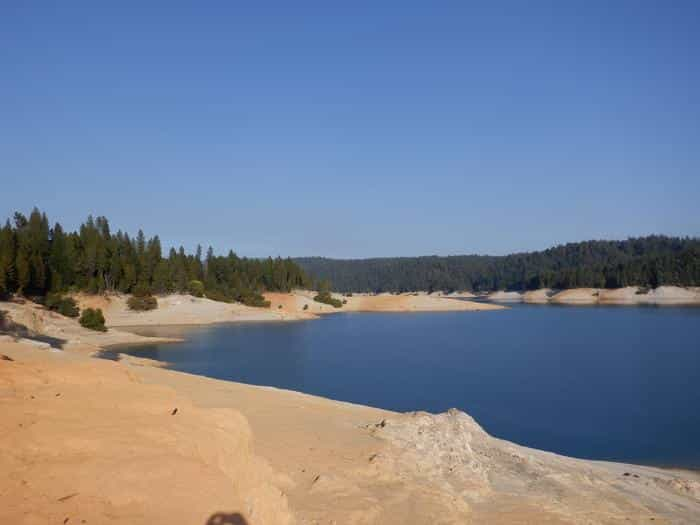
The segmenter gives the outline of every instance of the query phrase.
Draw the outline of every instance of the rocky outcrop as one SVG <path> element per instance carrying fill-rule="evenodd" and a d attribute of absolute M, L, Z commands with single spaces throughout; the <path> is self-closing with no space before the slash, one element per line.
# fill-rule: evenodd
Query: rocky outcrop
<path fill-rule="evenodd" d="M 383 420 L 370 428 L 373 434 L 390 442 L 396 451 L 381 458 L 389 468 L 403 471 L 406 477 L 418 478 L 437 485 L 469 508 L 471 513 L 482 518 L 496 517 L 499 505 L 509 502 L 526 514 L 534 507 L 543 511 L 537 522 L 545 522 L 545 515 L 549 514 L 566 522 L 607 523 L 630 520 L 636 522 L 663 519 L 673 523 L 695 523 L 700 513 L 700 479 L 696 474 L 620 464 L 579 460 L 521 446 L 490 436 L 467 414 L 454 409 L 442 414 L 410 413 Z"/>

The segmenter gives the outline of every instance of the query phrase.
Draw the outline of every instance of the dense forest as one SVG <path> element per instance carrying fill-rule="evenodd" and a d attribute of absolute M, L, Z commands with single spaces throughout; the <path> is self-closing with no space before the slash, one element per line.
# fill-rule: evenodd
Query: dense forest
<path fill-rule="evenodd" d="M 0 297 L 15 293 L 31 297 L 44 296 L 51 292 L 82 291 L 93 293 L 116 291 L 141 295 L 177 292 L 193 293 L 224 301 L 238 301 L 261 306 L 263 291 L 288 291 L 294 288 L 311 288 L 313 283 L 309 276 L 341 292 L 401 292 L 419 290 L 469 290 L 476 291 L 590 287 L 614 288 L 628 286 L 655 287 L 661 285 L 700 286 L 700 239 L 653 236 L 617 241 L 591 241 L 562 245 L 542 251 L 501 256 L 481 256 L 477 255 L 382 258 L 358 260 L 338 260 L 315 257 L 294 259 L 255 259 L 240 257 L 231 251 L 226 256 L 214 255 L 211 246 L 204 256 L 200 246 L 194 254 L 186 254 L 184 248 L 172 249 L 164 256 L 158 235 L 147 239 L 141 230 L 134 238 L 120 231 L 113 235 L 106 217 L 88 218 L 76 232 L 67 232 L 57 223 L 51 227 L 45 214 L 35 208 L 28 217 L 18 212 L 0 228 Z"/>
<path fill-rule="evenodd" d="M 314 257 L 294 259 L 311 277 L 331 280 L 335 290 L 342 292 L 402 292 L 420 290 L 469 291 L 522 290 L 545 288 L 563 289 L 581 287 L 616 288 L 628 286 L 656 287 L 662 285 L 700 286 L 700 239 L 659 236 L 650 236 L 620 241 L 591 241 L 566 244 L 542 251 L 501 256 L 481 256 L 477 255 L 382 258 L 355 260 L 338 260 Z"/>
<path fill-rule="evenodd" d="M 164 256 L 158 235 L 147 239 L 141 230 L 134 238 L 123 232 L 112 233 L 106 217 L 88 218 L 76 232 L 66 232 L 58 222 L 51 228 L 47 216 L 35 208 L 28 217 L 16 212 L 12 221 L 8 220 L 0 230 L 0 296 L 16 293 L 31 297 L 44 296 L 51 292 L 80 291 L 95 293 L 114 291 L 144 295 L 153 293 L 190 292 L 194 287 L 196 294 L 224 301 L 240 301 L 248 304 L 261 305 L 263 291 L 283 291 L 311 286 L 303 270 L 290 259 L 252 259 L 239 257 L 231 251 L 225 256 L 214 255 L 212 248 L 203 256 L 201 247 L 193 254 L 186 254 L 184 248 L 172 249 Z"/>

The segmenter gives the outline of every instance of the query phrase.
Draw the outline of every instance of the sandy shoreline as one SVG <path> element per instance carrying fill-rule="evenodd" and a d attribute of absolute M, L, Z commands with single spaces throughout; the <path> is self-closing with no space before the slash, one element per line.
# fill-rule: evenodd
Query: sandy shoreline
<path fill-rule="evenodd" d="M 179 294 L 158 297 L 158 309 L 146 312 L 132 312 L 126 306 L 127 296 L 116 294 L 104 296 L 91 296 L 80 294 L 73 296 L 81 308 L 89 307 L 102 309 L 108 326 L 114 328 L 145 326 L 197 325 L 233 322 L 283 322 L 315 319 L 319 316 L 342 312 L 411 312 L 476 311 L 499 310 L 501 306 L 458 299 L 454 296 L 443 296 L 415 294 L 393 295 L 389 294 L 344 296 L 339 294 L 332 294 L 338 299 L 345 302 L 341 309 L 314 301 L 315 291 L 296 290 L 290 293 L 266 293 L 265 297 L 271 303 L 269 308 L 255 308 L 236 303 L 225 303 Z"/>
<path fill-rule="evenodd" d="M 101 361 L 76 352 L 49 352 L 21 343 L 2 341 L 0 365 L 0 447 L 0 470 L 8 474 L 0 480 L 0 523 L 79 523 L 204 523 L 217 514 L 242 517 L 247 524 L 330 523 L 616 523 L 620 521 L 672 523 L 692 523 L 700 511 L 700 477 L 697 473 L 569 458 L 520 446 L 490 436 L 467 415 L 457 411 L 441 414 L 401 414 L 279 389 L 228 382 L 126 362 Z"/>
<path fill-rule="evenodd" d="M 669 286 L 662 286 L 655 289 L 645 289 L 637 287 L 629 287 L 617 289 L 587 288 L 581 288 L 562 290 L 542 289 L 524 292 L 510 291 L 492 292 L 484 297 L 490 301 L 498 303 L 517 303 L 521 302 L 533 304 L 602 305 L 643 305 L 666 306 L 700 305 L 700 288 L 695 287 L 685 288 Z"/>
<path fill-rule="evenodd" d="M 35 334 L 61 335 L 61 352 L 19 337 L 0 336 L 0 473 L 0 523 L 98 523 L 137 524 L 184 523 L 287 524 L 297 523 L 418 524 L 613 523 L 628 522 L 693 523 L 700 512 L 700 473 L 576 459 L 528 448 L 490 436 L 469 416 L 457 410 L 435 415 L 423 413 L 404 414 L 278 389 L 217 380 L 160 368 L 163 363 L 128 357 L 116 362 L 90 357 L 94 352 L 126 344 L 177 340 L 173 338 L 154 339 L 112 328 L 106 333 L 88 332 L 70 320 L 31 304 L 0 303 L 0 308 Z M 434 298 L 430 300 L 372 298 L 368 304 L 364 298 L 348 302 L 356 312 L 371 307 L 378 311 L 411 311 L 416 305 L 453 309 L 466 301 Z M 311 299 L 301 294 L 271 296 L 275 308 L 288 318 Z M 113 306 L 114 319 L 123 320 L 140 314 L 123 314 Z"/>

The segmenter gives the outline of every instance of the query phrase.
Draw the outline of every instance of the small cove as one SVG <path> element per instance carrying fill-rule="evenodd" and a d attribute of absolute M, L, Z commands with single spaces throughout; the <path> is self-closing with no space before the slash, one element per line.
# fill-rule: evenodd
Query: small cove
<path fill-rule="evenodd" d="M 192 327 L 144 327 L 131 329 L 143 335 L 182 337 L 185 342 L 127 347 L 117 351 L 167 362 L 172 369 L 251 384 L 268 385 L 398 411 L 423 410 L 438 413 L 454 406 L 471 414 L 489 433 L 518 443 L 578 457 L 700 468 L 700 307 L 627 307 L 605 306 L 579 307 L 519 304 L 506 311 L 429 313 L 341 313 L 306 322 L 228 324 Z"/>

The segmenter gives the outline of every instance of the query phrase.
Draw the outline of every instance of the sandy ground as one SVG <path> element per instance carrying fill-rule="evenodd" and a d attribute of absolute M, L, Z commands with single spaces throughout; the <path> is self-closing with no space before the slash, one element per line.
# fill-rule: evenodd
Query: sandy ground
<path fill-rule="evenodd" d="M 547 288 L 548 289 L 543 289 L 528 291 L 522 294 L 522 301 L 526 303 L 533 304 L 544 304 L 550 301 L 551 297 L 554 293 L 552 290 Z"/>
<path fill-rule="evenodd" d="M 697 474 L 620 464 L 576 460 L 523 447 L 491 437 L 468 416 L 458 410 L 443 414 L 401 414 L 280 390 L 221 381 L 150 367 L 98 360 L 76 352 L 49 352 L 23 343 L 0 341 L 0 486 L 0 523 L 220 524 L 442 524 L 677 523 L 696 523 L 700 512 L 700 478 Z"/>
<path fill-rule="evenodd" d="M 572 289 L 560 291 L 551 297 L 550 302 L 556 304 L 595 304 L 599 302 L 600 290 L 595 288 L 579 288 L 575 289 Z"/>
<path fill-rule="evenodd" d="M 304 313 L 318 315 L 341 312 L 429 312 L 452 311 L 481 311 L 503 309 L 501 306 L 463 300 L 456 298 L 462 296 L 445 296 L 433 294 L 417 293 L 394 295 L 396 294 L 380 294 L 376 295 L 362 294 L 354 294 L 350 296 L 344 296 L 340 294 L 332 294 L 335 298 L 346 302 L 341 309 L 314 301 L 315 292 L 301 290 L 297 290 L 290 294 L 276 293 L 268 293 L 264 295 L 271 303 L 271 310 L 284 313 L 289 319 Z"/>
<path fill-rule="evenodd" d="M 487 298 L 492 301 L 497 302 L 522 302 L 522 293 L 518 292 L 496 291 L 488 294 Z"/>
<path fill-rule="evenodd" d="M 652 290 L 641 290 L 636 287 L 629 287 L 613 290 L 600 290 L 599 300 L 601 303 L 616 304 L 653 304 L 662 305 L 667 304 L 671 305 L 676 304 L 700 304 L 700 288 L 686 288 L 662 286 Z"/>
<path fill-rule="evenodd" d="M 12 334 L 16 338 L 28 338 L 34 340 L 37 345 L 42 341 L 55 348 L 92 353 L 110 345 L 125 344 L 142 344 L 146 342 L 168 342 L 173 340 L 166 338 L 147 338 L 132 333 L 111 328 L 104 333 L 86 329 L 80 326 L 77 321 L 47 310 L 40 306 L 28 301 L 19 302 L 0 302 L 0 332 L 4 331 Z"/>
<path fill-rule="evenodd" d="M 290 321 L 312 319 L 322 315 L 347 311 L 380 312 L 470 311 L 491 310 L 501 308 L 498 306 L 455 299 L 464 295 L 450 296 L 415 294 L 391 295 L 359 295 L 350 297 L 334 294 L 337 299 L 348 301 L 341 309 L 312 300 L 316 292 L 301 290 L 290 293 L 266 293 L 264 297 L 271 302 L 270 308 L 255 308 L 236 303 L 229 304 L 191 296 L 176 294 L 158 297 L 158 309 L 146 312 L 132 312 L 127 307 L 128 296 L 116 294 L 106 296 L 80 295 L 74 296 L 80 307 L 102 308 L 108 327 L 119 327 L 158 325 L 207 324 L 226 322 L 263 321 Z"/>
<path fill-rule="evenodd" d="M 88 353 L 108 345 L 149 340 L 114 328 L 103 334 L 82 329 L 77 322 L 28 303 L 0 303 L 5 329 L 12 328 L 15 334 L 0 336 L 0 524 L 63 523 L 248 525 L 259 524 L 395 524 L 650 523 L 696 523 L 700 512 L 700 477 L 695 473 L 572 459 L 523 447 L 491 437 L 465 413 L 454 411 L 444 414 L 400 414 L 281 390 L 214 380 L 155 367 L 151 361 L 132 358 L 117 363 L 93 358 Z M 416 311 L 411 308 L 472 308 L 466 302 L 422 295 L 350 297 L 347 306 L 355 311 Z M 261 312 L 290 318 L 300 312 L 311 317 L 325 312 L 308 294 L 271 294 L 272 306 Z M 172 298 L 173 313 L 182 308 L 182 299 Z M 122 312 L 110 303 L 114 315 L 142 315 Z M 83 298 L 98 307 L 103 298 Z"/>
<path fill-rule="evenodd" d="M 249 321 L 277 321 L 310 317 L 301 315 L 288 316 L 283 312 L 272 309 L 249 307 L 239 303 L 226 303 L 215 301 L 205 298 L 198 298 L 188 295 L 175 294 L 166 296 L 157 296 L 158 308 L 147 312 L 135 312 L 128 309 L 127 304 L 128 295 L 113 294 L 108 296 L 80 295 L 74 296 L 81 309 L 86 307 L 101 308 L 104 314 L 108 326 L 116 327 L 123 326 L 197 324 L 210 324 L 224 322 Z"/>
<path fill-rule="evenodd" d="M 685 288 L 669 286 L 663 286 L 650 290 L 642 290 L 638 287 L 629 287 L 617 289 L 581 288 L 558 291 L 543 289 L 525 292 L 494 292 L 488 295 L 488 299 L 495 302 L 520 302 L 544 304 L 545 303 L 578 305 L 606 304 L 627 305 L 640 305 L 644 304 L 657 305 L 669 305 L 700 304 L 700 288 L 694 287 Z"/>
<path fill-rule="evenodd" d="M 348 311 L 371 312 L 384 311 L 388 312 L 431 311 L 480 311 L 502 309 L 501 306 L 462 300 L 450 297 L 427 295 L 404 294 L 400 295 L 381 294 L 374 296 L 362 296 L 345 298 L 348 302 L 343 308 Z"/>
<path fill-rule="evenodd" d="M 249 523 L 287 524 L 292 522 L 286 498 L 275 484 L 274 474 L 266 462 L 252 452 L 250 427 L 242 414 L 230 409 L 205 409 L 193 406 L 190 400 L 169 388 L 143 384 L 128 366 L 69 352 L 52 353 L 12 342 L 0 342 L 0 353 L 15 360 L 0 359 L 0 473 L 0 523 L 7 524 L 205 524 L 216 514 L 241 517 Z M 221 522 L 231 524 L 245 523 L 239 520 Z"/>

